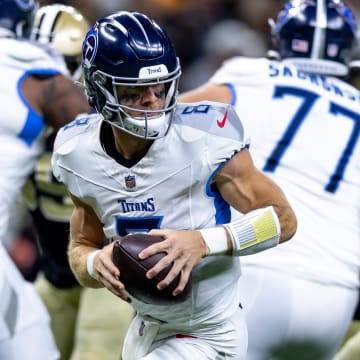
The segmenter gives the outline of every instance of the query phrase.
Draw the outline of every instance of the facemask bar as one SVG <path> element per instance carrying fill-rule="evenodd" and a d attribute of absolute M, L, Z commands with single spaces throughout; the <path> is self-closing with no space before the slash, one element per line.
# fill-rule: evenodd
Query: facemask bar
<path fill-rule="evenodd" d="M 93 74 L 94 82 L 105 98 L 105 104 L 101 112 L 104 117 L 104 120 L 109 122 L 113 125 L 130 134 L 145 139 L 156 139 L 165 136 L 169 129 L 176 104 L 176 100 L 179 78 L 181 73 L 179 66 L 175 71 L 162 78 L 139 80 L 135 83 L 133 78 L 119 78 L 111 76 L 99 71 Z M 118 100 L 116 90 L 116 86 L 131 86 L 131 87 L 160 85 L 158 84 L 165 84 L 165 101 L 164 108 L 157 110 L 143 110 L 130 107 L 125 105 L 121 105 Z M 142 115 L 136 116 L 130 115 L 129 111 Z"/>

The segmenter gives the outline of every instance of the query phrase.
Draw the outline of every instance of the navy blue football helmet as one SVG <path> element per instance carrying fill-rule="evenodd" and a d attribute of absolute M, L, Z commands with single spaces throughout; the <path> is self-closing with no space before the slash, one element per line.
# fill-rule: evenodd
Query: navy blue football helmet
<path fill-rule="evenodd" d="M 13 36 L 19 37 L 23 37 L 28 38 L 30 35 L 33 21 L 35 13 L 39 6 L 38 2 L 35 0 L 0 0 L 0 27 L 6 31 Z"/>
<path fill-rule="evenodd" d="M 279 13 L 276 21 L 270 20 L 271 31 L 273 43 L 281 58 L 294 63 L 301 71 L 338 76 L 345 76 L 348 72 L 348 65 L 352 55 L 352 51 L 356 34 L 356 23 L 352 11 L 340 0 L 290 0 Z"/>
<path fill-rule="evenodd" d="M 135 136 L 147 139 L 155 139 L 166 135 L 171 123 L 176 104 L 176 98 L 178 90 L 178 79 L 181 72 L 178 58 L 171 41 L 165 31 L 145 15 L 134 12 L 121 11 L 98 20 L 88 32 L 83 43 L 82 56 L 82 63 L 85 88 L 91 105 L 111 124 Z M 142 111 L 119 104 L 116 92 L 116 86 L 120 85 L 134 87 L 155 85 L 165 84 L 165 105 L 163 109 Z M 128 111 L 135 111 L 142 116 L 131 116 Z"/>

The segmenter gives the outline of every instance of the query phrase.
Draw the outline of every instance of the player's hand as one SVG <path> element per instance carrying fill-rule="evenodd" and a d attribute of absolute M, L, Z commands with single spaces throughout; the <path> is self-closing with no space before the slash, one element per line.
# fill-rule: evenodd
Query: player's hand
<path fill-rule="evenodd" d="M 114 243 L 111 243 L 103 248 L 94 258 L 94 277 L 110 291 L 114 294 L 119 297 L 123 300 L 129 302 L 131 301 L 125 290 L 124 284 L 119 280 L 120 272 L 116 265 L 112 262 L 112 254 Z"/>
<path fill-rule="evenodd" d="M 158 289 L 163 289 L 169 285 L 174 280 L 179 273 L 181 275 L 180 280 L 176 288 L 173 292 L 173 296 L 180 294 L 184 289 L 189 279 L 192 270 L 206 254 L 206 247 L 201 234 L 199 231 L 181 230 L 168 230 L 162 229 L 158 230 L 151 230 L 148 234 L 162 236 L 164 241 L 151 245 L 139 253 L 139 258 L 144 259 L 157 253 L 162 252 L 168 253 L 155 266 L 148 271 L 146 275 L 150 279 L 156 276 L 161 271 L 173 262 L 172 268 L 164 279 L 157 284 Z"/>

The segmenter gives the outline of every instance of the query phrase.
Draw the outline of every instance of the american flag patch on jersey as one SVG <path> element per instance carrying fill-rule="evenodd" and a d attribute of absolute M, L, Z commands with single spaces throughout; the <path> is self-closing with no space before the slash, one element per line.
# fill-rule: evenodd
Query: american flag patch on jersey
<path fill-rule="evenodd" d="M 134 175 L 129 175 L 125 177 L 125 183 L 126 187 L 130 189 L 135 187 L 136 186 L 136 182 L 135 177 Z"/>
<path fill-rule="evenodd" d="M 308 52 L 309 48 L 309 44 L 308 41 L 304 40 L 294 39 L 293 38 L 291 46 L 293 51 L 301 52 L 304 53 Z"/>

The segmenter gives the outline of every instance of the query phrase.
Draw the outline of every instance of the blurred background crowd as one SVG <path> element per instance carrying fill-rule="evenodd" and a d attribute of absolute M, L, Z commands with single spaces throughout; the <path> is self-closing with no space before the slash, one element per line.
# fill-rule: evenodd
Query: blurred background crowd
<path fill-rule="evenodd" d="M 101 17 L 115 11 L 121 10 L 140 11 L 155 19 L 158 23 L 166 29 L 174 43 L 181 61 L 183 73 L 179 91 L 184 91 L 202 83 L 207 79 L 225 58 L 234 55 L 241 55 L 255 57 L 264 55 L 270 46 L 268 19 L 276 17 L 279 10 L 285 2 L 284 0 L 159 0 L 108 0 L 104 1 L 92 0 L 76 0 L 55 1 L 43 0 L 39 2 L 43 5 L 55 3 L 62 3 L 73 6 L 86 16 L 91 24 Z M 348 0 L 347 2 L 356 14 L 360 14 L 360 0 Z"/>
<path fill-rule="evenodd" d="M 232 0 L 110 0 L 103 2 L 92 0 L 84 0 L 76 1 L 69 0 L 60 2 L 68 5 L 72 5 L 87 17 L 90 23 L 94 23 L 97 18 L 119 10 L 140 11 L 155 19 L 161 26 L 165 27 L 174 43 L 181 61 L 183 72 L 181 90 L 186 90 L 205 81 L 208 77 L 224 58 L 236 54 L 242 54 L 252 56 L 258 56 L 263 55 L 267 45 L 268 33 L 267 18 L 276 16 L 279 6 L 285 1 L 277 0 L 259 0 L 251 1 L 251 6 L 248 1 Z M 43 0 L 42 4 L 51 4 L 55 1 Z"/>

